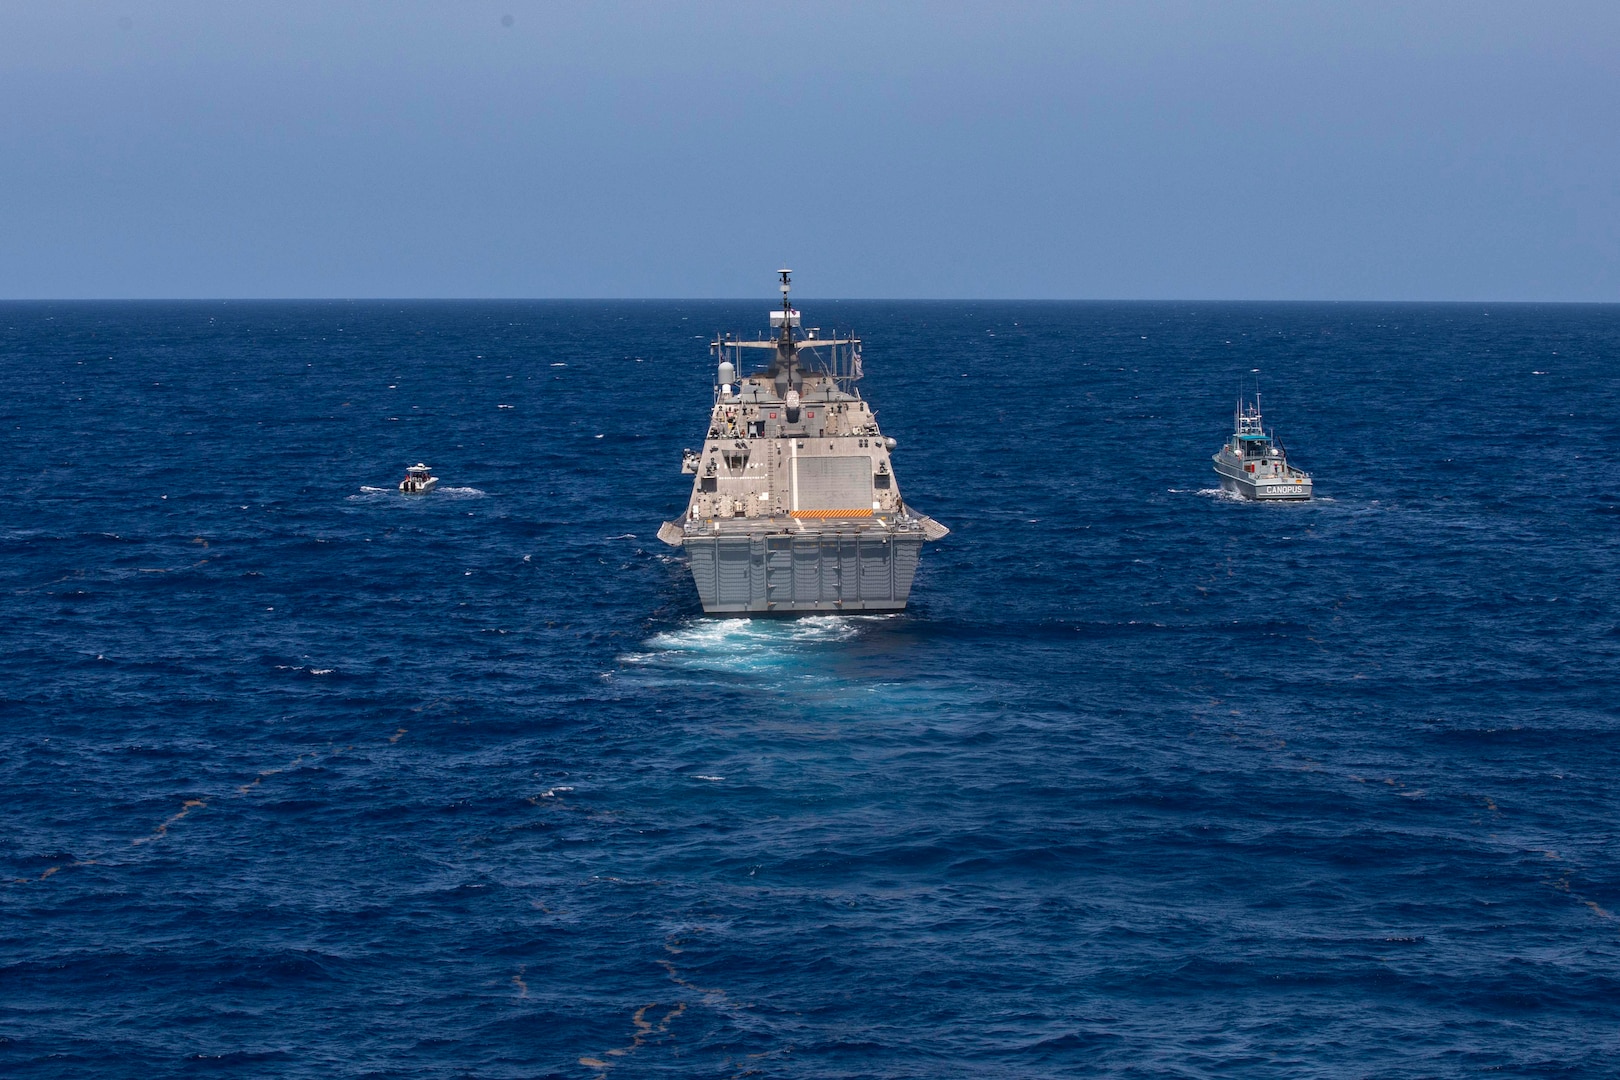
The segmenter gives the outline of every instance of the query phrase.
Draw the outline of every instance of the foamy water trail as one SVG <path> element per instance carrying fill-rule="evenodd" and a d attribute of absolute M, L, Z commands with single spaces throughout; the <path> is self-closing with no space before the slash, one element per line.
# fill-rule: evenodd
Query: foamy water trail
<path fill-rule="evenodd" d="M 649 637 L 639 649 L 621 654 L 618 676 L 647 687 L 665 689 L 683 684 L 698 688 L 723 684 L 791 695 L 803 720 L 809 707 L 821 718 L 880 715 L 890 723 L 910 723 L 921 718 L 950 716 L 966 703 L 961 686 L 948 679 L 915 676 L 902 660 L 878 672 L 860 661 L 864 640 L 882 634 L 892 615 L 833 615 L 780 619 L 699 619 Z"/>
<path fill-rule="evenodd" d="M 463 499 L 487 497 L 488 493 L 481 489 L 469 486 L 451 487 L 440 486 L 425 494 L 404 495 L 394 487 L 381 487 L 362 485 L 358 493 L 347 496 L 347 501 L 374 501 L 380 498 L 392 498 L 396 497 L 414 504 L 433 499 Z"/>
<path fill-rule="evenodd" d="M 649 637 L 640 650 L 622 655 L 619 660 L 629 666 L 658 670 L 707 672 L 717 674 L 782 673 L 805 662 L 811 654 L 829 645 L 850 640 L 859 633 L 860 627 L 850 616 L 834 615 L 788 619 L 701 619 Z"/>

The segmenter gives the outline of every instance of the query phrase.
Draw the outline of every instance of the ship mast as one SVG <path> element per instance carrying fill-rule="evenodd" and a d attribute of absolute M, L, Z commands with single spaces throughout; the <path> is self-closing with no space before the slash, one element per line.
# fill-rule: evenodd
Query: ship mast
<path fill-rule="evenodd" d="M 778 271 L 781 279 L 780 287 L 783 306 L 780 335 L 778 339 L 778 348 L 788 388 L 793 386 L 793 375 L 792 371 L 796 350 L 792 335 L 792 306 L 789 298 L 791 269 L 783 268 Z"/>
<path fill-rule="evenodd" d="M 791 269 L 783 268 L 778 271 L 781 279 L 780 289 L 782 294 L 783 314 L 779 344 L 791 351 L 793 343 L 791 333 L 791 322 L 792 308 L 789 298 Z"/>
<path fill-rule="evenodd" d="M 800 376 L 794 371 L 797 348 L 793 335 L 796 314 L 789 299 L 791 270 L 784 268 L 778 271 L 781 280 L 782 310 L 779 315 L 772 313 L 773 320 L 780 318 L 780 332 L 775 342 L 777 357 L 771 368 L 771 373 L 777 385 L 777 393 L 786 399 L 790 393 L 796 391 Z"/>

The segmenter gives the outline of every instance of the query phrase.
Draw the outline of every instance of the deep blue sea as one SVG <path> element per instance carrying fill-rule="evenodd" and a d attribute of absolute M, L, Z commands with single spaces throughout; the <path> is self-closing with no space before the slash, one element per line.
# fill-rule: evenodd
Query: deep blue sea
<path fill-rule="evenodd" d="M 0 305 L 0 421 L 7 491 L 0 503 L 0 1074 L 19 1078 L 342 1077 L 1613 1077 L 1620 1072 L 1620 308 L 1613 306 L 802 302 L 807 322 L 864 335 L 867 378 L 908 501 L 954 530 L 928 548 L 905 615 L 749 621 L 704 619 L 682 557 L 653 536 L 687 501 L 679 456 L 704 434 L 715 331 L 763 331 L 770 298 L 754 302 L 11 303 Z M 1242 380 L 1258 380 L 1272 424 L 1319 493 L 1310 505 L 1250 505 L 1219 495 L 1212 470 Z M 428 498 L 400 497 L 393 485 L 419 459 L 444 480 Z"/>

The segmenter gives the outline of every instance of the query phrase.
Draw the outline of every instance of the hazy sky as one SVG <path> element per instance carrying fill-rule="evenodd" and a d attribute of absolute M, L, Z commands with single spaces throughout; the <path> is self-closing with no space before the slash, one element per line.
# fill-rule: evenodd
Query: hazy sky
<path fill-rule="evenodd" d="M 769 297 L 776 266 L 794 266 L 803 297 L 1524 299 L 1620 301 L 1620 2 L 1076 3 L 455 2 L 3 0 L 0 4 L 0 297 Z"/>

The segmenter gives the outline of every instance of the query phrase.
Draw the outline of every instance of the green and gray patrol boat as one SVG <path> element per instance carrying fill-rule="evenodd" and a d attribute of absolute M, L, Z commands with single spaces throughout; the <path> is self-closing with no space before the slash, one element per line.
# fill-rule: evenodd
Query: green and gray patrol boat
<path fill-rule="evenodd" d="M 1235 431 L 1228 441 L 1212 459 L 1224 489 L 1248 499 L 1259 501 L 1304 501 L 1312 498 L 1312 479 L 1309 474 L 1287 462 L 1285 451 L 1275 437 L 1263 428 L 1257 392 L 1253 405 L 1247 405 L 1240 401 L 1235 413 Z"/>
<path fill-rule="evenodd" d="M 923 543 L 946 536 L 948 529 L 909 507 L 902 498 L 891 456 L 897 440 L 885 437 L 856 385 L 862 376 L 861 339 L 851 336 L 820 337 L 814 328 L 805 329 L 788 298 L 791 270 L 779 270 L 782 308 L 769 313 L 774 336 L 750 341 L 723 335 L 710 344 L 718 365 L 710 423 L 702 449 L 683 452 L 682 471 L 695 477 L 683 518 L 664 523 L 657 534 L 665 543 L 685 549 L 704 613 L 721 615 L 896 612 L 906 606 Z M 762 354 L 763 367 L 743 376 L 745 355 Z"/>

